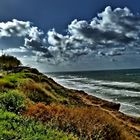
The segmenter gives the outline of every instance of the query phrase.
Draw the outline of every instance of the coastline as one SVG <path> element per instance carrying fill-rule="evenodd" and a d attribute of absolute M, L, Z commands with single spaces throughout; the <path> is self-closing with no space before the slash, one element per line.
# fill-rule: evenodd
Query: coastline
<path fill-rule="evenodd" d="M 135 116 L 131 116 L 127 114 L 123 114 L 125 113 L 119 111 L 120 107 L 120 105 L 121 104 L 112 102 L 93 96 L 94 95 L 89 95 L 89 94 L 81 90 L 72 89 L 65 87 L 64 87 L 58 83 L 56 82 L 51 78 L 49 78 L 53 81 L 59 86 L 60 86 L 67 89 L 68 90 L 69 90 L 76 95 L 73 96 L 78 96 L 75 98 L 79 97 L 78 98 L 83 101 L 86 106 L 90 107 L 97 108 L 103 112 L 107 113 L 110 116 L 114 119 L 118 121 L 118 123 L 121 123 L 122 124 L 129 129 L 130 129 L 135 132 L 139 134 L 140 132 L 140 123 L 139 118 Z"/>
<path fill-rule="evenodd" d="M 119 111 L 120 107 L 120 104 L 118 103 L 113 102 L 102 99 L 92 95 L 90 95 L 87 93 L 81 90 L 72 89 L 70 88 L 64 87 L 58 83 L 57 83 L 58 85 L 71 91 L 79 98 L 79 96 L 82 101 L 83 101 L 86 106 L 90 107 L 97 108 L 103 112 L 107 113 L 110 116 L 114 119 L 118 121 L 118 123 L 121 123 L 122 124 L 129 129 L 135 133 L 135 132 L 139 134 L 138 135 L 140 134 L 140 121 L 138 117 L 136 116 L 132 116 Z M 52 80 L 55 82 L 53 79 Z M 129 140 L 129 137 L 128 139 Z M 131 140 L 131 137 L 130 139 Z M 133 140 L 133 137 L 132 139 Z"/>
<path fill-rule="evenodd" d="M 109 109 L 113 109 L 114 110 L 119 111 L 120 107 L 120 103 L 117 103 L 103 99 L 90 94 L 84 91 L 79 89 L 75 89 L 67 86 L 62 85 L 61 83 L 57 82 L 56 81 L 54 78 L 48 77 L 53 81 L 57 84 L 57 85 L 62 87 L 73 92 L 77 95 L 81 97 L 81 98 L 85 98 L 89 99 L 92 103 L 98 106 L 104 107 Z M 92 104 L 88 103 L 84 103 L 89 106 Z M 48 76 L 47 74 L 44 75 Z"/>
<path fill-rule="evenodd" d="M 45 73 L 44 74 L 51 78 L 53 78 L 56 82 L 60 84 L 66 88 L 77 90 L 82 90 L 89 95 L 111 102 L 115 103 L 120 104 L 120 108 L 119 111 L 129 116 L 134 117 L 140 117 L 139 106 L 139 98 L 137 100 L 136 97 L 139 97 L 139 85 L 138 84 L 140 83 L 128 82 L 123 82 L 117 81 L 115 78 L 116 81 L 101 80 L 94 79 L 94 77 L 90 78 L 91 77 L 86 77 L 85 73 L 80 72 L 80 74 L 78 75 L 73 72 L 72 74 L 66 72 L 63 76 L 62 72 L 61 74 L 53 73 L 54 74 L 47 73 L 49 74 Z M 132 99 L 132 102 L 128 102 L 131 101 Z M 138 91 L 135 90 L 137 89 Z M 136 107 L 135 105 L 136 103 Z"/>
<path fill-rule="evenodd" d="M 73 121 L 75 122 L 74 125 L 76 127 L 77 133 L 75 133 L 79 135 L 79 129 L 82 136 L 86 130 L 86 136 L 90 137 L 89 132 L 98 131 L 95 135 L 101 135 L 100 132 L 101 130 L 103 132 L 102 137 L 106 137 L 110 135 L 114 140 L 140 140 L 140 122 L 139 118 L 135 117 L 131 117 L 120 112 L 120 104 L 104 100 L 91 95 L 83 91 L 79 90 L 70 89 L 65 87 L 61 85 L 51 78 L 41 73 L 36 69 L 31 68 L 27 67 L 19 67 L 14 69 L 8 73 L 4 76 L 2 76 L 2 80 L 4 78 L 9 79 L 11 83 L 3 83 L 5 87 L 10 90 L 15 89 L 22 93 L 21 94 L 29 103 L 29 108 L 22 115 L 33 117 L 41 122 L 41 117 L 43 120 L 43 122 L 48 122 L 49 115 L 51 119 L 54 118 L 54 120 L 58 121 L 57 124 L 62 130 L 68 125 L 73 125 Z M 117 134 L 120 138 L 116 139 Z M 62 122 L 66 122 L 63 124 L 62 126 Z M 41 114 L 44 112 L 45 114 Z M 59 119 L 61 120 L 59 123 Z M 107 135 L 106 133 L 107 130 Z"/>
<path fill-rule="evenodd" d="M 90 102 L 85 102 L 86 105 L 91 106 L 92 106 L 92 103 L 95 107 L 96 106 L 100 107 L 99 106 L 103 108 L 109 109 L 110 110 L 117 111 L 120 116 L 123 115 L 121 116 L 126 116 L 132 118 L 140 118 L 137 116 L 135 116 L 128 114 L 125 113 L 120 111 L 121 104 L 119 103 L 118 103 L 111 101 L 108 100 L 103 98 L 97 97 L 92 94 L 91 94 L 79 89 L 75 89 L 71 87 L 65 86 L 58 82 L 55 82 L 57 81 L 53 78 L 49 77 L 50 79 L 60 86 L 73 92 L 80 97 L 85 99 L 82 99 L 86 101 L 87 98 L 89 101 Z M 47 74 L 44 75 L 48 76 Z"/>

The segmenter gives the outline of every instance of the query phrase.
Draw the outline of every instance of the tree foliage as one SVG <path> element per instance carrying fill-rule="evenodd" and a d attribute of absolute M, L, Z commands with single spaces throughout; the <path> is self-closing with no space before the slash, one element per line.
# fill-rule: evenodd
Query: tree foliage
<path fill-rule="evenodd" d="M 16 57 L 8 55 L 3 54 L 5 55 L 0 56 L 0 68 L 6 70 L 13 69 L 11 68 L 16 67 L 20 65 L 21 65 L 20 59 L 19 61 Z"/>

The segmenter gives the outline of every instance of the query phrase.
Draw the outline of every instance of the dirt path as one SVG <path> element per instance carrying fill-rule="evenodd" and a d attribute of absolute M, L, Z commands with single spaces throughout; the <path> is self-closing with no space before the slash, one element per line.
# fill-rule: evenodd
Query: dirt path
<path fill-rule="evenodd" d="M 127 129 L 128 132 L 129 130 L 129 133 L 132 133 L 136 136 L 134 136 L 135 138 L 139 140 L 140 138 L 135 135 L 137 135 L 139 134 L 140 137 L 140 128 L 140 125 L 136 124 L 138 125 L 132 123 L 131 121 L 122 119 L 121 115 L 123 115 L 119 112 L 115 111 L 111 110 L 113 111 L 107 109 L 100 106 L 100 104 L 94 104 L 91 100 L 86 98 L 86 96 L 78 94 L 78 96 L 82 99 L 85 104 L 95 107 L 99 108 L 101 111 L 109 115 L 111 118 L 117 122 L 123 127 Z"/>

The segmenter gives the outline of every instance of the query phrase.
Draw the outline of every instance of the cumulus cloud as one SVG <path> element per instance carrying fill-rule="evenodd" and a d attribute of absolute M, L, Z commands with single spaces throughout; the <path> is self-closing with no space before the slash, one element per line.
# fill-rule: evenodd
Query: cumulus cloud
<path fill-rule="evenodd" d="M 14 36 L 20 36 L 18 37 L 23 36 L 25 36 L 27 33 L 30 27 L 30 22 L 27 22 L 19 21 L 15 19 L 11 20 L 13 21 L 9 21 L 5 23 L 4 22 L 0 23 L 0 37 L 5 37 L 3 36 L 7 37 Z"/>
<path fill-rule="evenodd" d="M 43 31 L 39 30 L 38 27 L 32 26 L 32 23 L 28 21 L 24 22 L 26 21 L 19 21 L 15 19 L 11 20 L 13 21 L 3 22 L 1 22 L 0 25 L 0 38 L 5 37 L 22 37 L 36 41 L 39 41 L 37 42 L 41 41 L 41 40 L 40 36 L 44 34 Z M 26 42 L 26 39 L 25 40 Z"/>
<path fill-rule="evenodd" d="M 63 35 L 59 33 L 56 32 L 55 29 L 48 31 L 48 41 L 51 46 L 49 49 L 51 51 L 56 55 L 54 56 L 58 56 L 65 59 L 65 60 L 74 58 L 78 58 L 75 56 L 79 56 L 86 55 L 93 52 L 97 52 L 97 54 L 107 56 L 123 55 L 125 49 L 110 49 L 111 46 L 113 48 L 117 46 L 127 47 L 125 48 L 132 46 L 138 46 L 140 35 L 139 37 L 140 31 L 140 18 L 139 16 L 135 16 L 128 8 L 117 8 L 113 10 L 109 5 L 108 7 L 106 7 L 104 11 L 98 14 L 97 17 L 93 18 L 90 22 L 83 20 L 79 21 L 76 19 L 69 24 L 68 27 L 67 31 L 67 35 Z M 108 51 L 104 53 L 104 50 Z"/>
<path fill-rule="evenodd" d="M 44 33 L 37 28 L 39 27 L 36 27 L 32 26 L 32 23 L 28 21 L 27 22 L 23 21 L 19 21 L 15 19 L 11 20 L 13 21 L 3 22 L 1 22 L 0 25 L 0 35 L 1 39 L 3 37 L 9 37 L 13 36 L 20 37 L 26 37 L 26 36 L 30 38 L 33 38 L 35 40 L 39 40 L 41 35 Z"/>
<path fill-rule="evenodd" d="M 20 37 L 24 37 L 25 42 L 24 43 L 24 47 L 32 52 L 33 55 L 37 56 L 38 61 L 43 62 L 48 62 L 53 64 L 57 64 L 68 61 L 74 61 L 83 56 L 91 55 L 100 56 L 108 56 L 112 57 L 118 55 L 123 55 L 127 53 L 127 49 L 135 48 L 139 48 L 140 38 L 140 16 L 134 14 L 127 8 L 119 8 L 113 9 L 109 6 L 102 12 L 97 14 L 97 17 L 95 17 L 90 21 L 82 20 L 78 21 L 77 19 L 73 20 L 67 27 L 65 35 L 58 33 L 54 28 L 48 31 L 46 37 L 45 33 L 38 29 L 38 27 L 34 26 L 29 22 L 19 21 L 14 19 L 13 21 L 4 23 L 0 23 L 0 37 L 9 37 L 13 36 Z"/>
<path fill-rule="evenodd" d="M 4 51 L 7 53 L 18 53 L 25 52 L 23 53 L 30 51 L 30 53 L 35 54 L 36 56 L 40 56 L 42 55 L 38 55 L 39 53 L 43 55 L 41 56 L 44 57 L 51 57 L 51 55 L 46 47 L 44 47 L 44 38 L 42 37 L 44 34 L 44 32 L 38 29 L 38 27 L 32 25 L 32 23 L 28 21 L 19 21 L 15 19 L 11 20 L 13 21 L 4 22 L 6 23 L 2 22 L 0 24 L 0 38 L 7 37 L 20 37 L 24 39 L 24 47 L 17 48 L 13 48 L 7 49 Z"/>

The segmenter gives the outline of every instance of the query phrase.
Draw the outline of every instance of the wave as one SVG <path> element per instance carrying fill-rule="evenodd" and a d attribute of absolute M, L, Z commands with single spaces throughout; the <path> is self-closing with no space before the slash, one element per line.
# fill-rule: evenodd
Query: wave
<path fill-rule="evenodd" d="M 128 90 L 133 91 L 140 92 L 140 85 L 139 83 L 129 82 L 115 82 L 111 81 L 97 80 L 86 78 L 73 77 L 69 79 L 67 79 L 67 80 L 75 82 L 78 82 L 84 84 L 89 84 L 91 86 L 100 86 L 104 87 L 111 88 L 119 90 Z M 63 80 L 65 80 L 64 78 Z"/>
<path fill-rule="evenodd" d="M 121 111 L 125 113 L 130 114 L 140 115 L 140 93 L 140 85 L 139 83 L 131 82 L 121 82 L 102 80 L 97 80 L 90 78 L 80 76 L 76 75 L 77 76 L 69 75 L 57 75 L 53 76 L 50 76 L 56 81 L 64 86 L 68 88 L 78 89 L 79 90 L 83 90 L 89 94 L 100 98 L 115 102 L 120 103 L 121 105 L 120 111 Z"/>
<path fill-rule="evenodd" d="M 139 83 L 129 82 L 114 82 L 110 81 L 112 82 L 108 81 L 93 81 L 94 84 L 95 82 L 95 84 L 109 88 L 117 89 L 120 90 L 124 90 L 122 89 L 127 90 L 128 90 L 140 92 L 140 84 Z"/>
<path fill-rule="evenodd" d="M 140 117 L 140 108 L 130 104 L 124 103 L 122 103 L 120 109 L 120 111 L 124 112 L 126 114 L 134 116 Z"/>
<path fill-rule="evenodd" d="M 84 77 L 81 77 L 69 75 L 62 75 L 58 76 L 53 76 L 54 79 L 59 82 L 63 84 L 67 83 L 66 84 L 68 87 L 70 83 L 71 84 L 73 84 L 71 85 L 75 84 L 79 85 L 80 83 L 81 87 L 83 86 L 88 87 L 86 86 L 91 87 L 96 86 L 97 88 L 97 86 L 101 87 L 114 89 L 119 90 L 126 90 L 131 91 L 140 92 L 140 85 L 139 83 L 131 82 L 121 82 L 111 81 L 97 80 Z"/>

